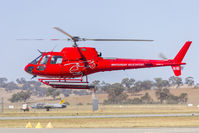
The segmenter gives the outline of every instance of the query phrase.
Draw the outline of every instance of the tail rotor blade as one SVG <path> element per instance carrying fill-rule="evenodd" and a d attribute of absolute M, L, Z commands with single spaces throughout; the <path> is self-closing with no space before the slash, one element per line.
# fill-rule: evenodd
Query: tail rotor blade
<path fill-rule="evenodd" d="M 159 55 L 158 56 L 162 59 L 168 59 L 163 53 L 159 53 Z"/>

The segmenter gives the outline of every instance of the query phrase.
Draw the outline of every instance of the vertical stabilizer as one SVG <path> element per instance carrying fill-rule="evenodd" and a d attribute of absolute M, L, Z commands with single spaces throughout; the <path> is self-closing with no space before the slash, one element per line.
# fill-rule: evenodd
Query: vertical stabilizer
<path fill-rule="evenodd" d="M 64 99 L 59 103 L 62 104 L 64 103 Z"/>
<path fill-rule="evenodd" d="M 178 53 L 173 60 L 174 62 L 174 64 L 179 63 L 181 63 L 189 48 L 192 42 L 193 41 L 187 41 Z M 181 65 L 175 65 L 171 66 L 173 71 L 175 75 L 176 76 L 180 76 L 181 74 Z"/>
<path fill-rule="evenodd" d="M 175 57 L 174 60 L 176 63 L 181 63 L 190 46 L 192 42 L 193 41 L 187 41 L 178 53 Z"/>

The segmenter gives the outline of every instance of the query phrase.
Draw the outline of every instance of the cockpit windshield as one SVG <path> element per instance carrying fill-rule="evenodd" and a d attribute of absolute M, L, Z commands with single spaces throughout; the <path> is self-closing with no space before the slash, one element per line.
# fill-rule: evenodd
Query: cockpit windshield
<path fill-rule="evenodd" d="M 40 56 L 39 56 L 30 63 L 31 64 L 37 65 L 42 56 L 41 54 Z"/>
<path fill-rule="evenodd" d="M 43 57 L 40 63 L 41 64 L 47 64 L 50 56 L 48 55 L 47 55 Z"/>

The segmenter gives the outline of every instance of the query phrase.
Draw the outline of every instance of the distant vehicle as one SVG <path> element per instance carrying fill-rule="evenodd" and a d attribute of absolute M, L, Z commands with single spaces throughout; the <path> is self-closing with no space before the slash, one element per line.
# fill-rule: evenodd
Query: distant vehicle
<path fill-rule="evenodd" d="M 28 104 L 23 104 L 21 110 L 23 110 L 25 113 L 25 111 L 29 111 L 29 107 Z"/>
<path fill-rule="evenodd" d="M 49 111 L 50 109 L 57 108 L 66 108 L 66 104 L 64 104 L 64 99 L 58 104 L 54 104 L 42 103 L 38 103 L 34 105 L 31 106 L 31 108 L 36 109 L 46 109 L 46 111 Z"/>

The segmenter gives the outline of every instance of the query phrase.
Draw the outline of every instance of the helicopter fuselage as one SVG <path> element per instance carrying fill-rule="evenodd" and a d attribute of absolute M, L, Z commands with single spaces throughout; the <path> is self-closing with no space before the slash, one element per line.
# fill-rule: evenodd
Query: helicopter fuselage
<path fill-rule="evenodd" d="M 98 72 L 110 71 L 117 70 L 136 69 L 141 68 L 147 68 L 156 67 L 171 66 L 176 76 L 178 76 L 181 74 L 181 70 L 180 65 L 184 65 L 186 63 L 183 63 L 174 59 L 157 60 L 139 59 L 132 59 L 110 58 L 105 58 L 101 57 L 101 53 L 98 53 L 95 48 L 89 47 L 64 47 L 61 52 L 48 52 L 42 53 L 42 55 L 30 63 L 25 67 L 25 71 L 33 75 L 51 78 L 74 78 L 84 76 Z M 181 51 L 181 54 L 186 54 L 186 49 L 187 51 L 189 47 L 191 43 L 191 42 L 186 42 Z M 183 55 L 178 55 L 181 56 Z"/>

